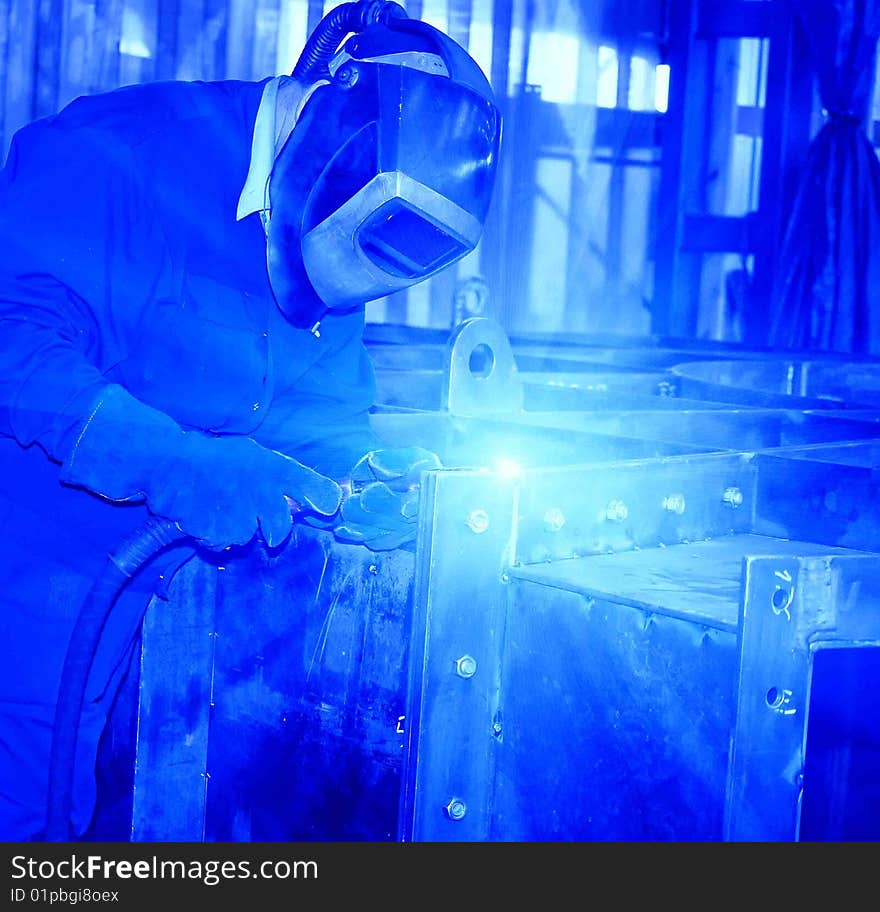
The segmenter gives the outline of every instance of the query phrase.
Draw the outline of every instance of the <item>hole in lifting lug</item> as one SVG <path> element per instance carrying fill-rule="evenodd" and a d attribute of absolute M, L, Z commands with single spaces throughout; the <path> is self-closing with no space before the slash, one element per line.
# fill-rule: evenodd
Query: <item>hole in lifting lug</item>
<path fill-rule="evenodd" d="M 469 357 L 468 366 L 472 375 L 482 378 L 486 378 L 493 372 L 495 365 L 495 357 L 491 347 L 484 343 L 481 343 L 474 348 Z"/>
<path fill-rule="evenodd" d="M 775 709 L 781 706 L 785 699 L 783 691 L 775 687 L 771 687 L 766 694 L 766 701 L 768 706 Z"/>

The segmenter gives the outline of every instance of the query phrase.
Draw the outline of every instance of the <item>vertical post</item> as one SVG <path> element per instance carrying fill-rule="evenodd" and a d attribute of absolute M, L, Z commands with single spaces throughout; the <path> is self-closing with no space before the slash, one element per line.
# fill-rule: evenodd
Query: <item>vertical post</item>
<path fill-rule="evenodd" d="M 804 157 L 809 138 L 813 91 L 804 39 L 789 4 L 779 0 L 760 3 L 739 2 L 721 6 L 698 0 L 670 0 L 669 48 L 670 76 L 670 100 L 663 126 L 663 151 L 656 251 L 653 331 L 659 335 L 687 337 L 696 335 L 703 289 L 702 263 L 704 253 L 730 251 L 731 238 L 736 237 L 739 252 L 756 253 L 753 301 L 744 341 L 751 346 L 766 345 L 768 302 L 773 282 L 773 268 L 784 229 L 784 213 L 790 208 L 796 173 Z M 715 129 L 712 86 L 718 38 L 768 37 L 770 48 L 762 149 L 760 204 L 757 218 L 746 217 L 739 232 L 719 232 L 722 241 L 702 238 L 695 248 L 693 232 L 687 237 L 686 224 L 694 215 L 705 216 L 711 134 Z"/>
<path fill-rule="evenodd" d="M 4 114 L 4 160 L 12 137 L 16 130 L 32 119 L 33 111 L 34 85 L 36 74 L 35 58 L 37 15 L 37 7 L 34 0 L 9 0 L 9 36 L 15 36 L 15 40 L 9 43 L 5 60 L 5 93 L 2 99 Z"/>
<path fill-rule="evenodd" d="M 507 597 L 506 565 L 510 559 L 518 490 L 515 481 L 483 472 L 431 472 L 423 485 L 410 658 L 410 678 L 406 718 L 407 739 L 400 835 L 404 841 L 485 841 L 491 838 L 494 771 L 501 727 L 500 709 L 501 661 Z"/>
<path fill-rule="evenodd" d="M 512 333 L 529 327 L 529 305 L 530 273 L 533 265 L 535 230 L 535 203 L 543 105 L 540 87 L 523 84 L 517 96 L 512 102 L 515 139 L 507 145 L 510 173 L 507 188 L 507 210 L 505 251 L 508 259 L 503 265 L 506 281 L 503 303 L 507 331 Z"/>
<path fill-rule="evenodd" d="M 253 78 L 255 18 L 260 15 L 259 11 L 260 7 L 251 0 L 229 0 L 228 25 L 230 33 L 234 36 L 234 40 L 227 42 L 226 53 L 226 78 L 247 80 Z"/>
<path fill-rule="evenodd" d="M 606 268 L 606 282 L 612 290 L 616 289 L 621 278 L 623 225 L 626 179 L 627 168 L 619 161 L 627 155 L 626 147 L 622 144 L 618 147 L 612 149 L 612 160 L 609 184 L 608 219 L 607 223 L 605 264 Z M 627 110 L 629 106 L 629 96 L 632 52 L 630 47 L 619 46 L 617 50 L 618 58 L 618 72 L 616 106 L 618 110 Z"/>
<path fill-rule="evenodd" d="M 260 79 L 277 74 L 278 37 L 281 19 L 279 0 L 262 0 L 249 10 L 251 37 L 251 55 L 248 79 Z"/>
<path fill-rule="evenodd" d="M 706 57 L 706 44 L 695 40 L 696 0 L 670 0 L 668 57 L 670 66 L 669 101 L 663 124 L 663 141 L 652 320 L 652 333 L 664 336 L 691 336 L 695 328 L 700 288 L 700 258 L 683 250 L 684 215 L 695 208 L 703 174 L 703 154 L 702 144 L 706 112 L 708 67 Z"/>
<path fill-rule="evenodd" d="M 10 10 L 10 0 L 0 0 L 0 143 L 5 151 L 7 138 L 5 134 L 7 118 L 5 100 L 7 95 Z M 2 164 L 2 157 L 0 157 L 0 164 Z"/>
<path fill-rule="evenodd" d="M 120 56 L 119 52 L 124 0 L 95 0 L 95 15 L 97 39 L 95 43 L 94 63 L 87 77 L 87 91 L 91 93 L 105 91 L 119 85 L 120 73 Z"/>
<path fill-rule="evenodd" d="M 484 315 L 501 320 L 509 286 L 505 266 L 508 261 L 506 254 L 506 228 L 508 217 L 507 197 L 510 180 L 510 168 L 508 152 L 513 146 L 512 124 L 509 118 L 510 111 L 509 94 L 509 64 L 514 4 L 508 0 L 496 0 L 493 4 L 492 53 L 490 80 L 502 118 L 502 142 L 495 188 L 484 230 L 484 235 L 481 247 L 481 268 L 489 287 L 492 310 Z"/>
<path fill-rule="evenodd" d="M 138 36 L 143 42 L 146 56 L 133 55 L 126 52 L 120 46 L 119 77 L 120 84 L 127 85 L 148 82 L 155 78 L 158 28 L 157 18 L 158 10 L 158 0 L 124 0 L 122 14 L 120 21 L 120 39 L 127 37 L 124 32 L 128 16 L 141 27 Z"/>
<path fill-rule="evenodd" d="M 754 303 L 747 326 L 745 342 L 752 346 L 767 346 L 769 331 L 767 320 L 771 312 L 769 305 L 780 250 L 797 188 L 798 178 L 809 147 L 814 88 L 806 37 L 791 10 L 780 9 L 775 19 L 770 41 L 761 166 L 759 212 L 762 242 L 755 252 L 754 275 Z"/>
<path fill-rule="evenodd" d="M 38 118 L 56 113 L 59 95 L 60 67 L 64 14 L 64 0 L 39 0 L 37 11 L 35 78 L 35 91 L 33 97 L 32 119 Z"/>
<path fill-rule="evenodd" d="M 178 45 L 177 24 L 180 8 L 180 0 L 159 0 L 158 15 L 157 53 L 156 79 L 165 80 L 176 78 L 177 69 Z"/>
<path fill-rule="evenodd" d="M 522 59 L 519 86 L 509 87 L 505 102 L 506 126 L 502 140 L 502 169 L 497 193 L 503 195 L 500 254 L 497 266 L 499 313 L 500 321 L 508 332 L 521 328 L 520 323 L 527 317 L 530 261 L 532 256 L 535 207 L 534 203 L 537 180 L 537 160 L 541 122 L 541 102 L 540 87 L 527 85 L 535 7 L 533 0 L 525 0 L 522 45 Z M 509 42 L 508 56 L 503 63 L 509 68 Z M 493 72 L 496 63 L 493 55 Z"/>
<path fill-rule="evenodd" d="M 739 625 L 740 667 L 737 688 L 737 712 L 728 781 L 724 838 L 730 841 L 794 841 L 797 833 L 800 793 L 804 763 L 803 744 L 805 738 L 809 663 L 793 647 L 804 597 L 798 559 L 762 557 L 744 559 L 744 589 Z"/>
<path fill-rule="evenodd" d="M 307 38 L 311 35 L 323 16 L 323 9 L 324 5 L 323 0 L 308 0 L 307 36 Z"/>

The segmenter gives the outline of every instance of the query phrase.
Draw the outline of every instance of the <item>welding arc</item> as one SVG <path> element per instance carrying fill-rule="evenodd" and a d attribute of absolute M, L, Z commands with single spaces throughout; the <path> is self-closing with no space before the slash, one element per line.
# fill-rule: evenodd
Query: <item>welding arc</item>
<path fill-rule="evenodd" d="M 79 612 L 67 648 L 55 711 L 50 758 L 46 824 L 44 837 L 46 841 L 68 841 L 72 838 L 70 822 L 77 738 L 87 683 L 103 630 L 121 591 L 134 575 L 156 556 L 168 549 L 188 545 L 195 554 L 193 539 L 168 520 L 150 519 L 134 533 L 111 555 L 89 591 Z"/>

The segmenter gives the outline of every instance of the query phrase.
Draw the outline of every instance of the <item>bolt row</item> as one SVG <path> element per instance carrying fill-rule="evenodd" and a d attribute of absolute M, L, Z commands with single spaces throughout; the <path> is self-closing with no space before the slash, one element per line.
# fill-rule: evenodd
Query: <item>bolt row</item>
<path fill-rule="evenodd" d="M 629 513 L 626 503 L 620 499 L 613 499 L 606 506 L 603 517 L 607 521 L 621 524 L 627 520 Z M 481 534 L 489 530 L 490 520 L 487 511 L 483 509 L 473 509 L 467 516 L 466 524 L 474 534 Z M 564 512 L 558 507 L 548 508 L 544 515 L 543 522 L 545 531 L 553 533 L 558 532 L 565 526 L 566 520 Z M 685 514 L 686 500 L 682 493 L 673 493 L 662 498 L 662 506 L 665 511 L 679 515 Z M 724 489 L 721 499 L 723 504 L 734 509 L 740 507 L 744 500 L 743 491 L 738 487 L 731 486 Z"/>

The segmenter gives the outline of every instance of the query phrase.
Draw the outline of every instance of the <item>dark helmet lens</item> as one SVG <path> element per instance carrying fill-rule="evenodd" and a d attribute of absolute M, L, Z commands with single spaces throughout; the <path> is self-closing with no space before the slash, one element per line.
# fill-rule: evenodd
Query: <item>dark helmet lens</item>
<path fill-rule="evenodd" d="M 373 263 L 392 275 L 414 279 L 424 277 L 467 253 L 470 248 L 411 208 L 403 200 L 392 200 L 379 209 L 361 228 L 358 233 L 360 247 Z"/>

